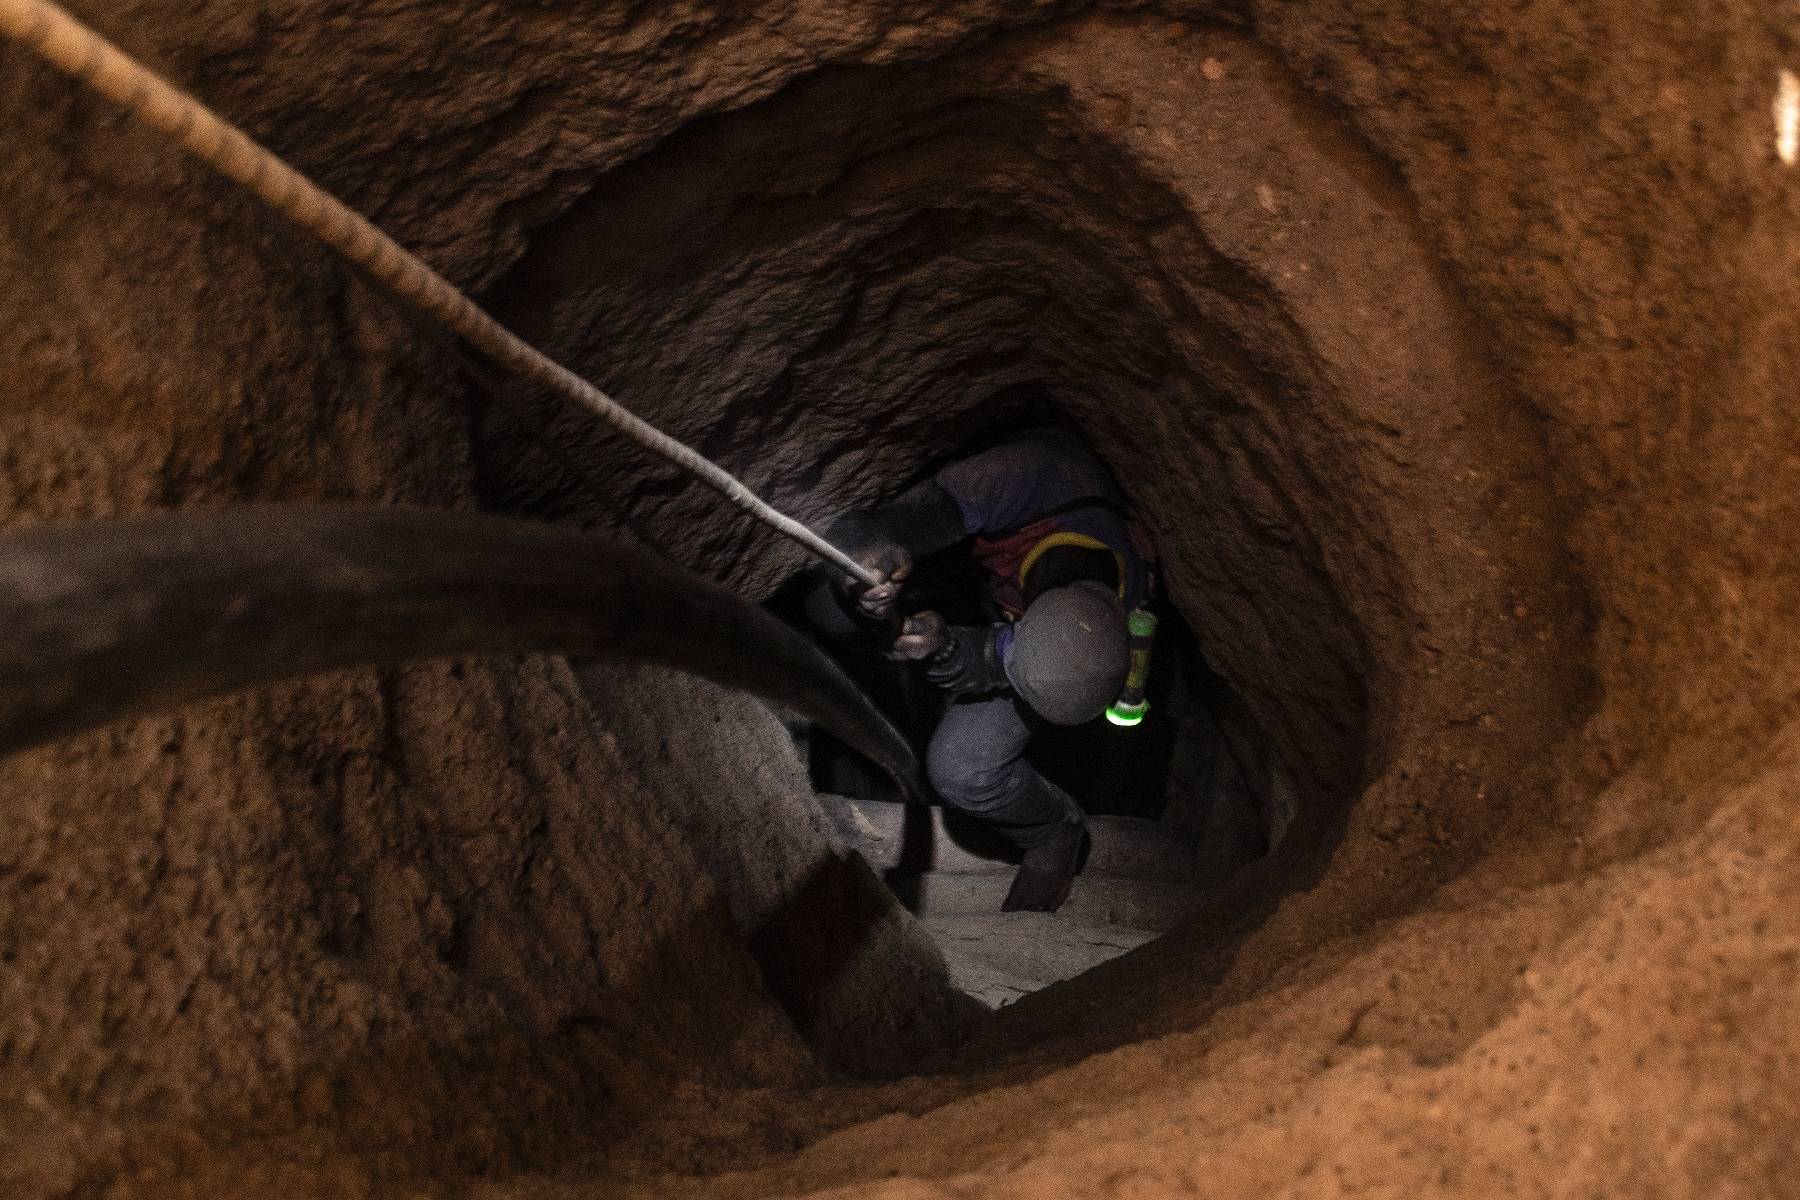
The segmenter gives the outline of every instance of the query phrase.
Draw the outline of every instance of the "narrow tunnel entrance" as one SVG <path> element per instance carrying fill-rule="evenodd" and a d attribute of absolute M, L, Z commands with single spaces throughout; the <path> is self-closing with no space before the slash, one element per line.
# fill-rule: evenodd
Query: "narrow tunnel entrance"
<path fill-rule="evenodd" d="M 502 319 L 742 473 L 758 491 L 815 523 L 880 497 L 998 432 L 1053 416 L 1107 462 L 1154 524 L 1168 576 L 1147 725 L 1127 731 L 1102 726 L 1038 738 L 1029 757 L 1085 806 L 1097 832 L 1075 908 L 1113 937 L 1109 955 L 1156 935 L 1282 842 L 1303 808 L 1318 818 L 1307 840 L 1323 845 L 1366 764 L 1367 646 L 1325 556 L 1367 535 L 1331 479 L 1344 443 L 1323 434 L 1309 351 L 1266 283 L 1210 248 L 1167 181 L 1036 72 L 997 63 L 971 75 L 945 64 L 825 72 L 745 109 L 694 122 L 639 159 L 615 169 L 533 233 L 529 250 L 483 299 Z M 530 400 L 486 409 L 477 436 L 491 505 L 613 528 L 755 595 L 773 596 L 800 560 L 768 554 L 684 479 L 643 463 L 577 415 Z M 831 819 L 915 914 L 991 920 L 1012 870 L 1008 854 L 954 814 L 909 820 L 867 768 L 801 730 L 812 793 L 843 798 Z M 931 733 L 937 703 L 880 661 L 859 664 L 858 678 L 921 746 Z M 1092 959 L 1012 972 L 1013 995 L 1078 971 Z M 952 621 L 958 597 L 976 594 L 947 562 L 932 580 Z M 936 935 L 980 944 L 991 930 L 981 924 Z"/>
<path fill-rule="evenodd" d="M 1205 896 L 1275 848 L 1294 816 L 1292 782 L 1225 679 L 1207 664 L 1200 637 L 1154 580 L 1148 605 L 1158 619 L 1148 690 L 1150 713 L 1140 725 L 1120 726 L 1101 716 L 1077 727 L 1041 726 L 1025 750 L 1025 761 L 1074 798 L 1090 822 L 1092 844 L 1067 904 L 1058 914 L 1002 913 L 999 902 L 1021 853 L 991 827 L 954 807 L 904 806 L 892 781 L 823 729 L 802 722 L 789 726 L 813 788 L 839 829 L 939 943 L 956 981 L 979 1000 L 996 1007 L 1142 944 L 1176 924 Z M 833 654 L 908 736 L 921 755 L 954 697 L 930 685 L 916 664 L 893 661 L 876 642 L 844 644 L 821 637 L 808 612 L 826 586 L 822 568 L 802 569 L 775 592 L 767 607 Z M 953 625 L 985 625 L 1000 615 L 984 599 L 985 583 L 964 542 L 917 562 L 901 603 L 902 613 L 935 611 Z M 983 407 L 1011 415 L 1005 426 L 964 444 L 946 458 L 952 462 L 992 445 L 1008 432 L 1067 425 L 1040 387 L 1014 388 Z"/>

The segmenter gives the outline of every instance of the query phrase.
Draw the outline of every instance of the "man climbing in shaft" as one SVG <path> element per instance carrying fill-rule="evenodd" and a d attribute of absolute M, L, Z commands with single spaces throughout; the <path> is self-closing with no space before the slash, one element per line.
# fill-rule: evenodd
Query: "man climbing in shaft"
<path fill-rule="evenodd" d="M 992 825 L 1025 851 L 1023 861 L 1002 906 L 1005 911 L 1055 911 L 1067 898 L 1086 840 L 1085 816 L 1075 801 L 1023 759 L 1027 743 L 1040 725 L 1073 726 L 1098 718 L 1121 693 L 1128 669 L 1127 613 L 1146 601 L 1147 567 L 1134 539 L 1123 497 L 1106 468 L 1074 437 L 1061 431 L 1033 429 L 945 467 L 886 505 L 845 514 L 830 527 L 829 538 L 882 580 L 867 587 L 840 575 L 809 604 L 814 620 L 840 641 L 857 632 L 892 637 L 890 656 L 919 663 L 929 681 L 950 694 L 950 702 L 931 736 L 926 757 L 928 778 L 945 802 Z M 954 625 L 932 610 L 899 615 L 916 562 L 966 541 L 980 573 L 988 623 Z"/>

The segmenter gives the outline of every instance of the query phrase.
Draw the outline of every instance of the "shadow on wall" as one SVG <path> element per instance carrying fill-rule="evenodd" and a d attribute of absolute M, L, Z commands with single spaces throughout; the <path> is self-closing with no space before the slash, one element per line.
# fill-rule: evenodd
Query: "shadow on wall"
<path fill-rule="evenodd" d="M 709 869 L 760 969 L 764 984 L 820 1059 L 835 1069 L 857 1075 L 890 1075 L 962 1034 L 972 1010 L 950 985 L 937 950 L 860 858 L 844 853 L 795 756 L 792 737 L 768 706 L 750 697 L 653 668 L 630 665 L 582 663 L 576 676 L 635 776 L 654 785 L 654 802 Z"/>
<path fill-rule="evenodd" d="M 749 932 L 749 950 L 761 968 L 767 986 L 808 1042 L 819 1043 L 835 1018 L 832 999 L 845 980 L 860 968 L 864 956 L 877 951 L 879 928 L 891 918 L 891 907 L 881 882 L 859 854 L 832 851 L 822 858 L 796 887 Z M 881 1076 L 899 1074 L 912 1064 L 893 1060 L 859 1073 Z M 977 1016 L 975 1008 L 967 1009 L 969 1017 Z"/>

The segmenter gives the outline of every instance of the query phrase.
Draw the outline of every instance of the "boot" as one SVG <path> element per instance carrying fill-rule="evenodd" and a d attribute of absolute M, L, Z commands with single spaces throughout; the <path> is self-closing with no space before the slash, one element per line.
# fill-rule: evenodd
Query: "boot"
<path fill-rule="evenodd" d="M 1088 837 L 1084 820 L 1077 814 L 1043 842 L 1028 849 L 1001 907 L 1005 912 L 1022 911 L 1054 912 L 1066 901 L 1079 866 Z"/>

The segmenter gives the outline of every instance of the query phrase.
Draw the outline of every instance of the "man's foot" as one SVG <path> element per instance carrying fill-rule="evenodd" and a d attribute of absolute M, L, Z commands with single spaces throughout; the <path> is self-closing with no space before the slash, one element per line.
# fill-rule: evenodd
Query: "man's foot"
<path fill-rule="evenodd" d="M 1080 863 L 1081 854 L 1087 839 L 1086 823 L 1077 819 L 1062 826 L 1049 839 L 1027 850 L 1024 859 L 1002 904 L 1002 911 L 1029 911 L 1054 912 L 1066 901 Z"/>

